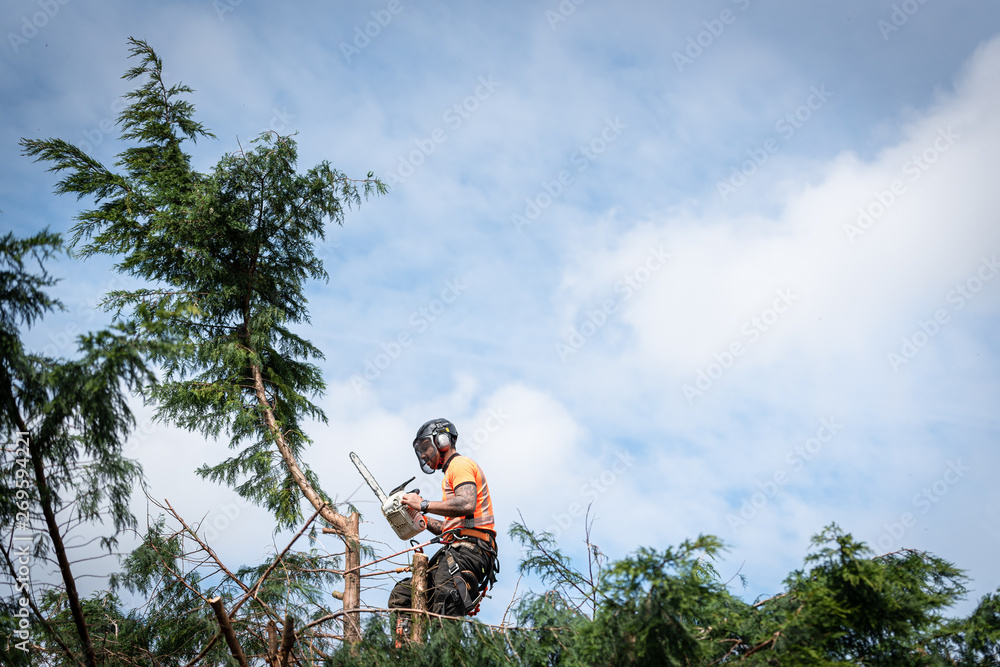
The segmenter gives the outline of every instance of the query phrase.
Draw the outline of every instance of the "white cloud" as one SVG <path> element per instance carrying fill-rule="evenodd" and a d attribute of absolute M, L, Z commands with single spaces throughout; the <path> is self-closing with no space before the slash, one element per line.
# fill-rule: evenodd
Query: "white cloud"
<path fill-rule="evenodd" d="M 959 316 L 945 298 L 956 283 L 974 277 L 984 260 L 1000 252 L 1000 230 L 994 222 L 1000 201 L 989 165 L 1000 146 L 1000 87 L 995 74 L 1000 56 L 1000 42 L 981 49 L 957 93 L 911 124 L 902 143 L 886 149 L 870 164 L 845 153 L 819 169 L 817 185 L 807 185 L 813 174 L 805 174 L 775 220 L 749 216 L 732 219 L 717 213 L 701 219 L 653 216 L 619 237 L 606 236 L 603 246 L 573 254 L 563 277 L 562 304 L 568 319 L 578 322 L 626 275 L 640 267 L 651 248 L 666 248 L 672 259 L 626 302 L 618 319 L 631 327 L 637 346 L 632 357 L 646 371 L 690 376 L 737 341 L 747 350 L 737 363 L 739 367 L 769 366 L 793 352 L 821 364 L 823 359 L 862 356 L 867 363 L 880 357 L 939 307 Z M 992 307 L 997 302 L 988 283 L 977 306 Z M 857 225 L 859 207 L 871 213 L 873 222 Z M 788 310 L 770 323 L 775 305 Z M 792 304 L 780 297 L 786 289 Z"/>
<path fill-rule="evenodd" d="M 983 317 L 995 318 L 1000 297 L 996 258 L 1000 257 L 999 196 L 991 164 L 1000 149 L 1000 40 L 980 48 L 952 95 L 944 96 L 906 127 L 901 141 L 867 162 L 847 152 L 824 164 L 809 164 L 795 182 L 776 185 L 786 196 L 778 216 L 653 215 L 617 237 L 599 223 L 589 245 L 569 255 L 559 292 L 561 327 L 582 326 L 606 297 L 616 297 L 619 308 L 568 363 L 573 378 L 600 377 L 603 397 L 616 396 L 607 409 L 618 415 L 629 411 L 620 404 L 657 397 L 662 413 L 647 419 L 682 440 L 643 460 L 635 480 L 646 493 L 629 490 L 616 505 L 630 508 L 614 519 L 614 530 L 677 542 L 678 535 L 712 530 L 735 542 L 736 559 L 751 558 L 773 577 L 796 564 L 808 536 L 835 519 L 863 540 L 878 540 L 884 523 L 910 507 L 912 491 L 956 454 L 989 466 L 996 456 L 976 424 L 989 423 L 997 391 L 995 380 L 982 379 L 974 393 L 959 399 L 943 388 L 956 381 L 950 370 L 974 353 L 987 367 L 996 368 L 996 352 L 984 343 Z M 811 437 L 821 418 L 838 418 L 845 429 L 757 511 L 749 526 L 735 532 L 724 519 L 789 465 L 783 456 Z M 627 301 L 613 287 L 642 264 L 652 248 L 663 247 L 672 257 Z M 922 520 L 923 529 L 949 521 L 967 524 L 961 507 L 943 501 Z M 933 434 L 942 421 L 968 433 L 961 446 Z M 680 387 L 695 384 L 700 371 L 710 375 L 710 385 L 688 402 Z M 844 230 L 857 221 L 859 206 L 874 215 L 868 229 Z M 939 544 L 912 531 L 906 536 L 932 552 Z M 903 352 L 903 336 L 917 343 L 912 361 Z M 731 417 L 744 414 L 755 420 L 750 427 Z M 741 344 L 742 356 L 728 356 L 732 343 Z M 905 357 L 893 367 L 890 351 Z M 664 516 L 660 506 L 679 509 Z M 955 286 L 967 285 L 965 298 Z"/>

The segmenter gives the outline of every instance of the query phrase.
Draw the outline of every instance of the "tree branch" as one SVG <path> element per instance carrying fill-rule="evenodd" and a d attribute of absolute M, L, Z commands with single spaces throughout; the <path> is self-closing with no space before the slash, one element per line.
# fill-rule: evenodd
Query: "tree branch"
<path fill-rule="evenodd" d="M 249 667 L 247 660 L 231 625 L 229 617 L 224 608 L 221 597 L 216 597 L 208 601 L 214 611 L 222 633 L 227 642 L 231 653 L 241 667 Z"/>

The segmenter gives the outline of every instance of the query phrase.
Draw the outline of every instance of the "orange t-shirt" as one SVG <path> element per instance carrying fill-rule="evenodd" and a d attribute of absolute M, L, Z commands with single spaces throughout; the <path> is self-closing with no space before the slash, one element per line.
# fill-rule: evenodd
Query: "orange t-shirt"
<path fill-rule="evenodd" d="M 476 488 L 476 505 L 472 515 L 464 517 L 446 517 L 443 528 L 444 531 L 459 527 L 490 531 L 496 534 L 492 503 L 487 482 L 483 471 L 472 459 L 460 455 L 456 455 L 448 461 L 444 468 L 445 477 L 442 482 L 443 500 L 447 500 L 455 496 L 455 491 L 459 486 L 470 483 L 474 484 Z"/>

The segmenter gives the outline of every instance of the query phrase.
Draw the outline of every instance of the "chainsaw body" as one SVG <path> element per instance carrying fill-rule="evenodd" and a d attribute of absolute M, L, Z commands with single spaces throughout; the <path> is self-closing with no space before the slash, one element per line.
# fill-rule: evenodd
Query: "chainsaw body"
<path fill-rule="evenodd" d="M 394 489 L 387 496 L 380 486 L 357 455 L 352 451 L 349 456 L 354 464 L 381 502 L 381 511 L 398 537 L 403 540 L 407 540 L 423 531 L 426 527 L 426 521 L 423 515 L 417 510 L 408 507 L 402 503 L 402 498 L 405 494 L 404 487 L 416 478 L 408 480 Z M 415 489 L 409 492 L 419 494 L 419 489 Z"/>
<path fill-rule="evenodd" d="M 390 495 L 383 504 L 381 510 L 398 537 L 403 540 L 407 540 L 423 531 L 426 527 L 425 517 L 417 510 L 410 508 L 403 504 L 401 499 L 405 492 L 401 490 Z M 411 492 L 418 493 L 418 488 Z"/>

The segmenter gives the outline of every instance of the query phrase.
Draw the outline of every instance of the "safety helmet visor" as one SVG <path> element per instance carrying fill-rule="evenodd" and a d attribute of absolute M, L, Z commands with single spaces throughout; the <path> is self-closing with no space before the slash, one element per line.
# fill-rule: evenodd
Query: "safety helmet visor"
<path fill-rule="evenodd" d="M 414 451 L 422 470 L 426 474 L 432 474 L 435 470 L 429 463 L 437 453 L 433 440 L 429 437 L 426 437 L 414 440 L 413 445 Z"/>

